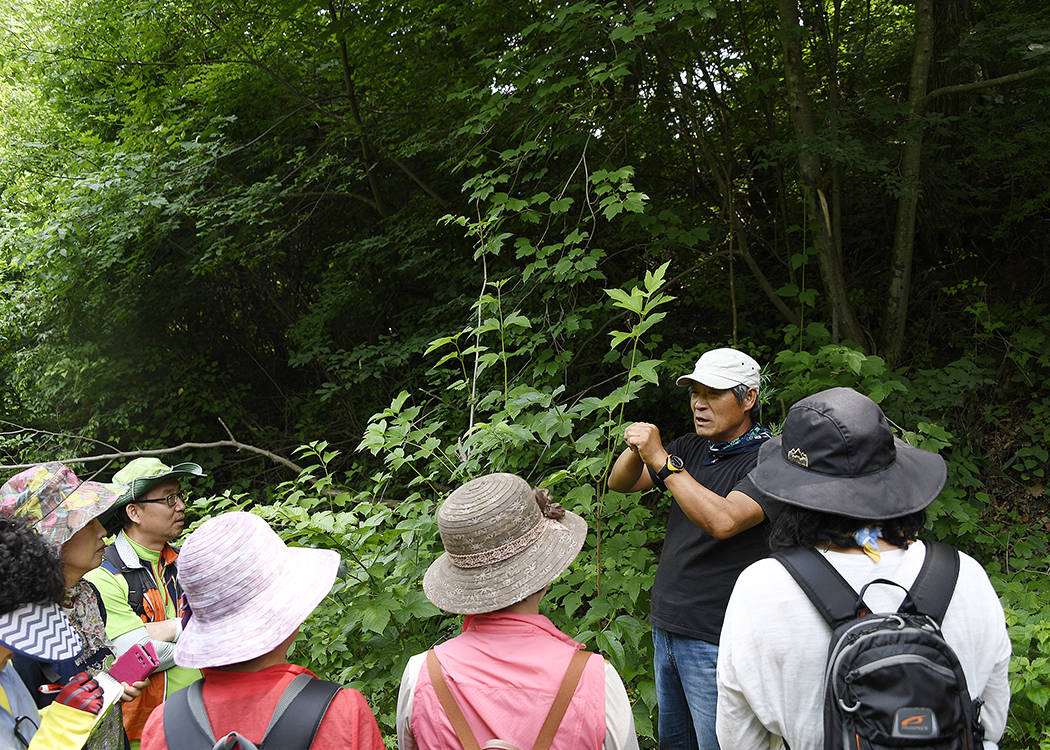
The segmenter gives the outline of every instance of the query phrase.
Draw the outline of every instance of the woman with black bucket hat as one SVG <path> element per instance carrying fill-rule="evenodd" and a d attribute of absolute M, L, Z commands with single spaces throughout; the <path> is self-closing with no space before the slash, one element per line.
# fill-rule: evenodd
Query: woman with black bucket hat
<path fill-rule="evenodd" d="M 758 491 L 787 504 L 773 526 L 770 538 L 773 551 L 802 547 L 815 548 L 857 593 L 874 579 L 885 579 L 897 585 L 876 584 L 864 590 L 863 598 L 871 612 L 896 612 L 919 574 L 931 547 L 914 538 L 925 522 L 925 508 L 938 496 L 946 480 L 946 464 L 939 455 L 913 447 L 894 437 L 879 405 L 850 388 L 834 388 L 801 400 L 790 409 L 782 434 L 763 446 L 758 465 L 749 475 Z M 721 746 L 738 750 L 778 747 L 782 738 L 792 750 L 815 750 L 824 747 L 824 676 L 832 630 L 795 579 L 779 561 L 771 558 L 754 563 L 740 575 L 728 605 L 717 667 L 718 690 L 717 731 Z M 940 627 L 943 639 L 957 655 L 971 697 L 983 700 L 984 750 L 992 750 L 1004 732 L 1009 701 L 1008 665 L 1012 654 L 1002 607 L 982 566 L 960 552 L 958 576 Z"/>

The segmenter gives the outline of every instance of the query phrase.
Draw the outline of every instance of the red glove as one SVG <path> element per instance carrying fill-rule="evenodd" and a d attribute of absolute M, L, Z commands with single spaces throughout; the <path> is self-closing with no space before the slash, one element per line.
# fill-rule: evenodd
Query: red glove
<path fill-rule="evenodd" d="M 81 672 L 73 677 L 70 681 L 58 694 L 55 701 L 69 706 L 75 709 L 97 715 L 103 706 L 103 694 L 98 682 L 86 672 Z"/>

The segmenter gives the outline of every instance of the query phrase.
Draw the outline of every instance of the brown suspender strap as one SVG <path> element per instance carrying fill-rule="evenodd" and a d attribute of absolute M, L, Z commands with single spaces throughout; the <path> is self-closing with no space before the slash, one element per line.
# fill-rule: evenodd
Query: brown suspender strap
<path fill-rule="evenodd" d="M 541 728 L 533 750 L 548 750 L 563 719 L 592 652 L 578 650 L 574 654 L 548 714 Z M 481 750 L 459 706 L 447 685 L 435 653 L 432 649 L 427 652 L 427 663 L 428 673 L 436 694 L 457 735 L 464 750 Z"/>
<path fill-rule="evenodd" d="M 556 695 L 554 701 L 535 743 L 534 750 L 548 750 L 555 736 L 585 668 L 587 662 L 592 653 L 583 650 L 579 650 L 574 653 L 564 678 Z"/>
<path fill-rule="evenodd" d="M 440 664 L 433 649 L 427 651 L 427 666 L 430 679 L 436 694 L 447 716 L 450 720 L 464 750 L 480 750 L 480 747 L 463 714 L 448 686 L 443 676 Z"/>

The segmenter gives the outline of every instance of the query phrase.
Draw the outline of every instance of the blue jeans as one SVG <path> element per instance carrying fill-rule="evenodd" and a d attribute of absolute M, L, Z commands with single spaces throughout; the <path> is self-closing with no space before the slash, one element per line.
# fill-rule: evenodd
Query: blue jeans
<path fill-rule="evenodd" d="M 654 667 L 658 706 L 658 736 L 660 750 L 719 750 L 715 729 L 715 716 L 717 700 L 716 671 L 718 646 L 705 641 L 674 634 L 652 626 L 652 636 L 655 650 Z"/>

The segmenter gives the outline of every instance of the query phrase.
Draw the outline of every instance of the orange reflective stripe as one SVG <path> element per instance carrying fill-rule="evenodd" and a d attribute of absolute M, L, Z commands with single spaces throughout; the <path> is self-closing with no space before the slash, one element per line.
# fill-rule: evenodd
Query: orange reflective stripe
<path fill-rule="evenodd" d="M 151 588 L 143 593 L 143 606 L 144 612 L 141 617 L 144 623 L 155 622 L 161 622 L 168 619 L 163 595 L 156 589 Z"/>

